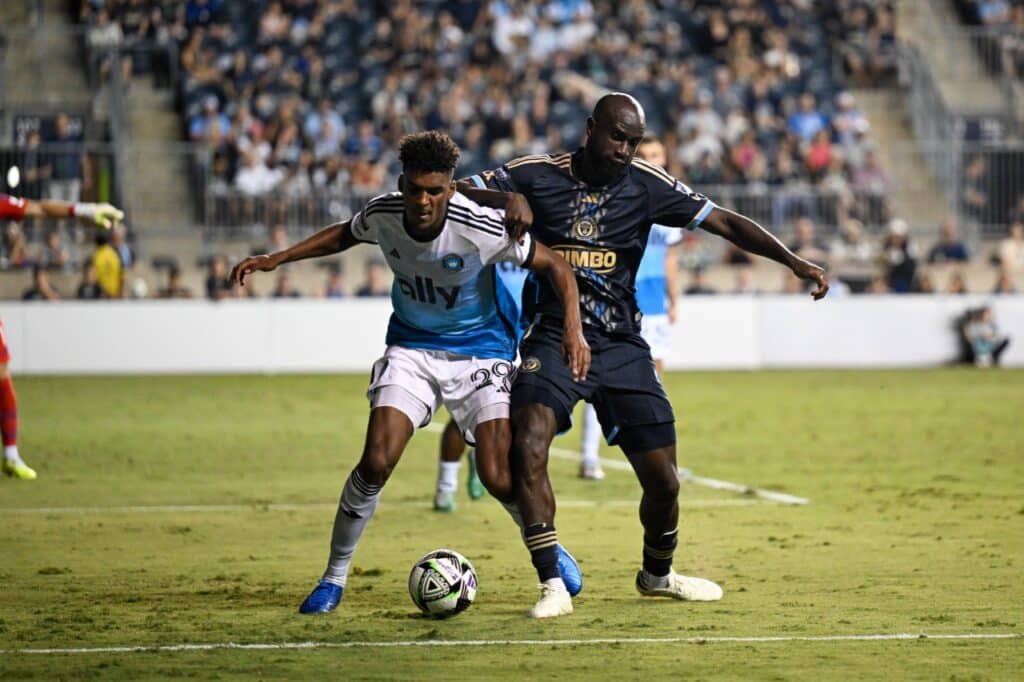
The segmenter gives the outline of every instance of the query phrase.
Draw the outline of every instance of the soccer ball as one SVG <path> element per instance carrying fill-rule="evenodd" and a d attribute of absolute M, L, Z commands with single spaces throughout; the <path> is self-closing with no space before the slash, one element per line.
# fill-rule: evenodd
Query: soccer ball
<path fill-rule="evenodd" d="M 474 568 L 466 558 L 457 552 L 446 549 L 438 549 L 425 555 L 415 563 L 410 573 L 408 586 L 411 598 L 416 605 L 424 614 L 437 618 L 446 618 L 457 614 L 467 609 L 475 598 L 477 587 L 477 578 Z"/>

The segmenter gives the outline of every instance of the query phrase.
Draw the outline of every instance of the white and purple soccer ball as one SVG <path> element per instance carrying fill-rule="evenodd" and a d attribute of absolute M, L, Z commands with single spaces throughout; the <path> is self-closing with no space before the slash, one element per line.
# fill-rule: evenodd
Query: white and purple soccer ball
<path fill-rule="evenodd" d="M 418 608 L 426 615 L 437 618 L 446 618 L 457 614 L 467 609 L 475 599 L 477 588 L 477 576 L 472 564 L 460 553 L 447 549 L 438 549 L 427 554 L 415 562 L 410 573 L 408 586 L 411 598 Z"/>

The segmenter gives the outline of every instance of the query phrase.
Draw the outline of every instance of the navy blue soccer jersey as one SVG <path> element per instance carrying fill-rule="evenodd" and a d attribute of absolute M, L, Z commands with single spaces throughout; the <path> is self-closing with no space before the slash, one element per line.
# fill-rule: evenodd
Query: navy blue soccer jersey
<path fill-rule="evenodd" d="M 485 172 L 473 178 L 478 185 L 507 192 L 517 192 L 526 196 L 534 215 L 531 233 L 536 240 L 558 252 L 574 269 L 579 289 L 583 324 L 610 333 L 639 332 L 640 315 L 635 296 L 635 278 L 653 223 L 692 230 L 715 208 L 713 203 L 658 167 L 636 158 L 615 182 L 603 187 L 591 187 L 575 176 L 572 169 L 582 154 L 581 149 L 574 153 L 520 157 L 495 170 Z M 524 315 L 561 319 L 562 309 L 557 294 L 547 279 L 531 274 L 523 292 Z"/>

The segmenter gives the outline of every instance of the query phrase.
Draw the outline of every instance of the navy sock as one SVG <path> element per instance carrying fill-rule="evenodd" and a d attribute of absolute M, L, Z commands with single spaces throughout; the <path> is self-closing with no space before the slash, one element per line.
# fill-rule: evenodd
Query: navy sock
<path fill-rule="evenodd" d="M 560 577 L 558 567 L 557 536 L 555 526 L 541 523 L 531 525 L 525 529 L 524 539 L 541 582 Z"/>
<path fill-rule="evenodd" d="M 669 574 L 672 564 L 673 555 L 677 544 L 678 528 L 657 537 L 651 537 L 645 534 L 643 550 L 643 568 L 650 574 L 656 576 L 665 576 Z"/>

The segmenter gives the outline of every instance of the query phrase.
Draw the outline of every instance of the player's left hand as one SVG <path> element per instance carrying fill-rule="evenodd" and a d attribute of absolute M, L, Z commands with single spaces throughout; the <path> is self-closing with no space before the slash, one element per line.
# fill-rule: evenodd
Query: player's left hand
<path fill-rule="evenodd" d="M 791 267 L 794 275 L 803 280 L 814 282 L 818 286 L 811 292 L 814 300 L 820 300 L 825 296 L 829 288 L 829 284 L 824 269 L 806 260 L 800 259 Z"/>
<path fill-rule="evenodd" d="M 520 239 L 523 235 L 532 226 L 533 218 L 532 210 L 526 198 L 523 194 L 515 193 L 510 193 L 507 200 L 505 211 L 505 228 L 509 235 L 515 239 Z"/>
<path fill-rule="evenodd" d="M 74 205 L 74 215 L 87 224 L 89 224 L 106 229 L 111 229 L 124 218 L 124 212 L 108 203 L 80 203 Z"/>
<path fill-rule="evenodd" d="M 566 360 L 574 381 L 579 382 L 585 380 L 590 366 L 591 358 L 590 348 L 584 336 L 581 328 L 577 326 L 573 329 L 566 329 L 563 334 L 562 349 L 563 355 Z"/>

